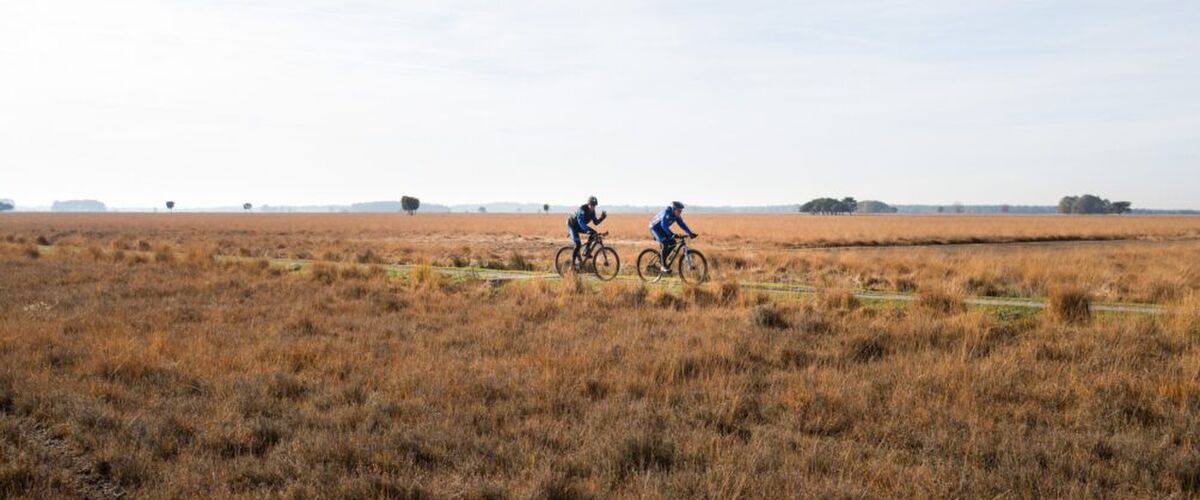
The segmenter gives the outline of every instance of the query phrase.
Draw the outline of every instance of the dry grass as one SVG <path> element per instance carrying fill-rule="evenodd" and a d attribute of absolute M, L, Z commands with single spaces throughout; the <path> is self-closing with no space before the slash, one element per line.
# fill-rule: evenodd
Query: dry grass
<path fill-rule="evenodd" d="M 730 281 L 677 291 L 610 284 L 595 289 L 578 280 L 505 285 L 449 280 L 426 266 L 395 280 L 350 263 L 283 272 L 254 260 L 215 262 L 208 246 L 148 259 L 132 237 L 127 250 L 59 251 L 29 260 L 16 245 L 0 251 L 0 496 L 80 496 L 80 486 L 121 488 L 132 497 L 250 496 L 367 498 L 388 497 L 805 497 L 1188 496 L 1200 493 L 1200 459 L 1188 443 L 1200 442 L 1200 335 L 1196 296 L 1187 296 L 1165 317 L 1101 316 L 1066 330 L 1060 323 L 963 309 L 957 292 L 928 290 L 913 308 L 852 305 L 840 291 L 797 303 L 742 293 Z"/>
<path fill-rule="evenodd" d="M 1092 300 L 1089 293 L 1085 290 L 1078 288 L 1061 287 L 1052 290 L 1048 298 L 1048 308 L 1052 316 L 1057 320 L 1065 324 L 1074 325 L 1085 324 L 1092 320 L 1091 304 Z"/>
<path fill-rule="evenodd" d="M 820 287 L 912 292 L 934 286 L 955 287 L 965 295 L 1043 297 L 1056 285 L 1087 288 L 1097 300 L 1156 303 L 1173 302 L 1200 289 L 1200 243 L 1200 217 L 917 216 L 817 217 L 794 215 L 692 215 L 688 220 L 706 236 L 696 243 L 710 256 L 719 275 L 745 282 L 800 282 Z M 550 270 L 555 249 L 566 242 L 558 215 L 292 215 L 8 214 L 0 222 L 0 235 L 12 244 L 34 243 L 39 237 L 60 247 L 98 246 L 112 250 L 150 252 L 165 246 L 178 249 L 199 245 L 216 256 L 331 260 L 358 264 L 392 263 L 501 269 Z M 1033 240 L 1052 241 L 1078 239 L 1139 238 L 1140 242 L 1068 243 L 1034 247 L 942 247 L 844 251 L 792 249 L 798 247 L 844 244 L 874 245 L 951 242 Z M 625 258 L 627 272 L 638 250 L 651 245 L 643 215 L 615 215 L 604 225 L 614 233 L 608 240 Z M 1186 241 L 1161 241 L 1179 237 L 1194 238 Z"/>
<path fill-rule="evenodd" d="M 894 249 L 847 252 L 787 250 L 791 246 L 1022 239 L 1195 236 L 1198 218 L 691 216 L 722 280 L 681 290 L 608 284 L 596 289 L 579 279 L 502 286 L 449 279 L 431 265 L 545 270 L 562 238 L 559 216 L 162 216 L 9 214 L 0 224 L 0 444 L 0 496 L 85 496 L 116 487 L 140 496 L 436 497 L 949 496 L 1188 496 L 1200 494 L 1200 456 L 1191 451 L 1200 397 L 1200 244 L 1188 242 L 1033 248 Z M 1048 321 L 966 309 L 964 295 L 1048 296 Z M 790 303 L 739 288 L 736 281 L 813 282 L 825 291 L 811 299 Z M 1090 316 L 1090 299 L 1173 303 L 1162 318 Z M 607 224 L 623 257 L 645 245 L 643 216 L 617 216 Z M 917 291 L 920 300 L 911 308 L 860 304 L 850 289 Z M 269 258 L 327 258 L 295 273 L 270 264 Z M 409 275 L 390 280 L 375 263 L 419 264 Z"/>

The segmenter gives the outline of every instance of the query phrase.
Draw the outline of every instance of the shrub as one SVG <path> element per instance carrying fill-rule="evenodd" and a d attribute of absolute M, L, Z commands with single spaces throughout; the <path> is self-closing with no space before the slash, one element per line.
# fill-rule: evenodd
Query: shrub
<path fill-rule="evenodd" d="M 860 303 L 856 296 L 850 290 L 842 288 L 828 288 L 820 290 L 817 296 L 818 303 L 823 309 L 832 311 L 837 310 L 846 311 L 853 310 L 859 307 Z"/>
<path fill-rule="evenodd" d="M 25 256 L 31 259 L 36 259 L 40 257 L 40 252 L 37 247 L 33 246 L 27 246 L 22 250 Z"/>
<path fill-rule="evenodd" d="M 1091 319 L 1091 298 L 1089 293 L 1082 288 L 1070 287 L 1059 287 L 1051 290 L 1048 299 L 1048 309 L 1054 319 L 1065 324 L 1087 324 Z"/>
<path fill-rule="evenodd" d="M 423 288 L 441 288 L 445 282 L 445 276 L 433 270 L 431 266 L 426 264 L 413 267 L 409 274 L 409 284 L 414 287 Z"/>
<path fill-rule="evenodd" d="M 846 343 L 845 352 L 847 358 L 856 363 L 865 363 L 880 360 L 886 355 L 887 351 L 886 347 L 878 335 L 869 335 L 851 339 Z"/>
<path fill-rule="evenodd" d="M 934 313 L 946 315 L 961 312 L 965 310 L 965 305 L 960 294 L 947 288 L 931 287 L 923 289 L 918 295 L 917 302 L 918 307 Z"/>
<path fill-rule="evenodd" d="M 681 310 L 686 308 L 687 303 L 681 298 L 662 288 L 659 288 L 652 291 L 649 296 L 649 303 L 659 308 Z"/>
<path fill-rule="evenodd" d="M 724 280 L 714 284 L 717 301 L 724 306 L 729 306 L 737 304 L 741 297 L 741 287 L 736 281 L 728 280 Z"/>
<path fill-rule="evenodd" d="M 1175 333 L 1181 336 L 1191 338 L 1200 337 L 1200 293 L 1193 293 L 1178 303 L 1170 312 L 1170 324 Z"/>
<path fill-rule="evenodd" d="M 622 476 L 629 474 L 634 475 L 649 471 L 669 471 L 675 465 L 677 452 L 673 443 L 667 440 L 657 433 L 648 433 L 639 436 L 628 438 L 621 446 L 616 461 L 616 468 Z"/>
<path fill-rule="evenodd" d="M 646 299 L 650 292 L 645 285 L 631 286 L 626 286 L 621 284 L 609 283 L 602 288 L 604 294 L 613 305 L 620 307 L 639 307 L 645 304 Z"/>
<path fill-rule="evenodd" d="M 509 255 L 506 267 L 510 270 L 518 270 L 527 271 L 533 269 L 533 264 L 529 262 L 525 255 L 517 251 L 513 251 Z"/>
<path fill-rule="evenodd" d="M 174 256 L 170 249 L 165 247 L 161 247 L 154 252 L 154 258 L 155 262 L 164 263 L 174 262 Z"/>
<path fill-rule="evenodd" d="M 685 285 L 682 292 L 683 298 L 696 306 L 706 306 L 711 305 L 717 302 L 716 295 L 703 287 L 691 285 Z"/>
<path fill-rule="evenodd" d="M 330 284 L 338 279 L 338 275 L 337 268 L 330 264 L 319 262 L 314 262 L 309 269 L 309 278 L 314 281 L 320 282 L 326 284 Z"/>
<path fill-rule="evenodd" d="M 788 327 L 789 323 L 785 318 L 783 312 L 771 304 L 764 304 L 755 307 L 751 310 L 750 317 L 750 321 L 752 325 L 763 328 L 776 329 L 783 329 Z"/>
<path fill-rule="evenodd" d="M 42 246 L 49 246 L 52 244 L 51 241 L 44 236 L 43 235 L 39 235 L 36 239 L 36 244 Z"/>
<path fill-rule="evenodd" d="M 367 248 L 367 249 L 357 254 L 355 258 L 356 263 L 367 264 L 382 263 L 383 259 L 371 248 Z"/>

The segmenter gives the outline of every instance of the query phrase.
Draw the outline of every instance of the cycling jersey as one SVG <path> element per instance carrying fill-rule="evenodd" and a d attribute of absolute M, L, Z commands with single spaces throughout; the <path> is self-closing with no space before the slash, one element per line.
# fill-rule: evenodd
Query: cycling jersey
<path fill-rule="evenodd" d="M 651 221 L 649 227 L 660 242 L 665 238 L 670 237 L 672 233 L 671 226 L 677 224 L 690 236 L 694 234 L 680 216 L 676 216 L 672 207 L 668 207 L 657 214 Z"/>

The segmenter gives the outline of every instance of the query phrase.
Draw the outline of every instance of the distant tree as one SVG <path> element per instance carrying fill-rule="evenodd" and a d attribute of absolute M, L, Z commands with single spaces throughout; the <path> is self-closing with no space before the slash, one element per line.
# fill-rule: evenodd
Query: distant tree
<path fill-rule="evenodd" d="M 244 203 L 242 207 L 244 211 L 250 211 L 253 207 L 251 203 Z"/>
<path fill-rule="evenodd" d="M 1003 213 L 1010 213 L 1011 209 L 1010 205 L 1004 204 L 1000 206 L 1000 212 Z"/>
<path fill-rule="evenodd" d="M 1061 199 L 1058 206 L 1058 212 L 1066 214 L 1119 214 L 1128 213 L 1131 207 L 1131 203 L 1126 201 L 1112 202 L 1110 200 L 1089 194 L 1084 194 L 1078 197 L 1072 196 L 1066 196 Z"/>
<path fill-rule="evenodd" d="M 1108 209 L 1108 201 L 1099 197 L 1089 194 L 1085 194 L 1076 199 L 1072 209 L 1072 213 L 1077 214 L 1100 214 L 1107 213 Z"/>
<path fill-rule="evenodd" d="M 420 206 L 420 200 L 414 197 L 406 196 L 402 196 L 401 201 L 401 208 L 411 216 L 414 212 L 418 210 Z"/>
<path fill-rule="evenodd" d="M 106 212 L 107 208 L 105 204 L 97 200 L 92 200 L 86 199 L 84 200 L 77 200 L 55 201 L 52 203 L 51 210 L 55 212 Z"/>
<path fill-rule="evenodd" d="M 549 213 L 550 209 L 550 205 L 548 204 L 544 204 L 542 208 L 544 213 Z"/>
<path fill-rule="evenodd" d="M 894 213 L 898 212 L 898 209 L 880 201 L 870 200 L 865 200 L 857 203 L 857 213 L 869 213 L 873 214 L 878 213 Z"/>
<path fill-rule="evenodd" d="M 854 211 L 857 205 L 853 198 L 848 197 L 841 200 L 826 197 L 812 200 L 800 206 L 799 211 L 803 213 L 818 214 L 834 214 L 832 215 L 851 213 Z"/>
<path fill-rule="evenodd" d="M 965 212 L 965 208 L 963 204 L 959 202 L 955 202 L 953 205 L 954 213 L 959 214 L 961 214 Z"/>
<path fill-rule="evenodd" d="M 15 201 L 8 199 L 0 199 L 0 211 L 7 211 L 15 209 Z"/>
<path fill-rule="evenodd" d="M 167 201 L 166 204 L 166 208 L 169 210 L 173 210 L 173 209 L 175 206 L 175 202 L 173 201 Z"/>
<path fill-rule="evenodd" d="M 1069 214 L 1073 213 L 1074 207 L 1076 202 L 1079 198 L 1072 196 L 1064 196 L 1060 201 L 1057 209 L 1059 214 Z"/>
<path fill-rule="evenodd" d="M 936 210 L 936 212 L 940 214 L 945 212 L 945 207 L 943 206 L 938 206 Z"/>
<path fill-rule="evenodd" d="M 486 207 L 482 206 L 478 207 L 478 213 L 485 214 L 487 213 L 487 211 Z"/>
<path fill-rule="evenodd" d="M 1131 212 L 1131 202 L 1125 201 L 1119 201 L 1117 202 L 1112 202 L 1109 207 L 1109 213 L 1116 214 L 1123 214 Z"/>

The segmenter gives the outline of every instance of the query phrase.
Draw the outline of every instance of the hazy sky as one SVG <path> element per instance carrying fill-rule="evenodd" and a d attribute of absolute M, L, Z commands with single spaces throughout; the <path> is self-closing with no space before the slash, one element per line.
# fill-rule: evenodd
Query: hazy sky
<path fill-rule="evenodd" d="M 182 205 L 335 203 L 417 196 L 430 203 L 501 201 L 575 203 L 594 193 L 605 203 L 656 204 L 678 199 L 701 204 L 766 204 L 799 202 L 821 195 L 849 195 L 892 202 L 1053 204 L 1062 194 L 1090 192 L 1144 206 L 1200 209 L 1200 1 L 699 1 L 693 2 L 559 1 L 402 1 L 0 0 L 0 196 L 29 207 L 67 198 L 97 198 L 113 206 L 150 206 L 171 198 Z"/>

